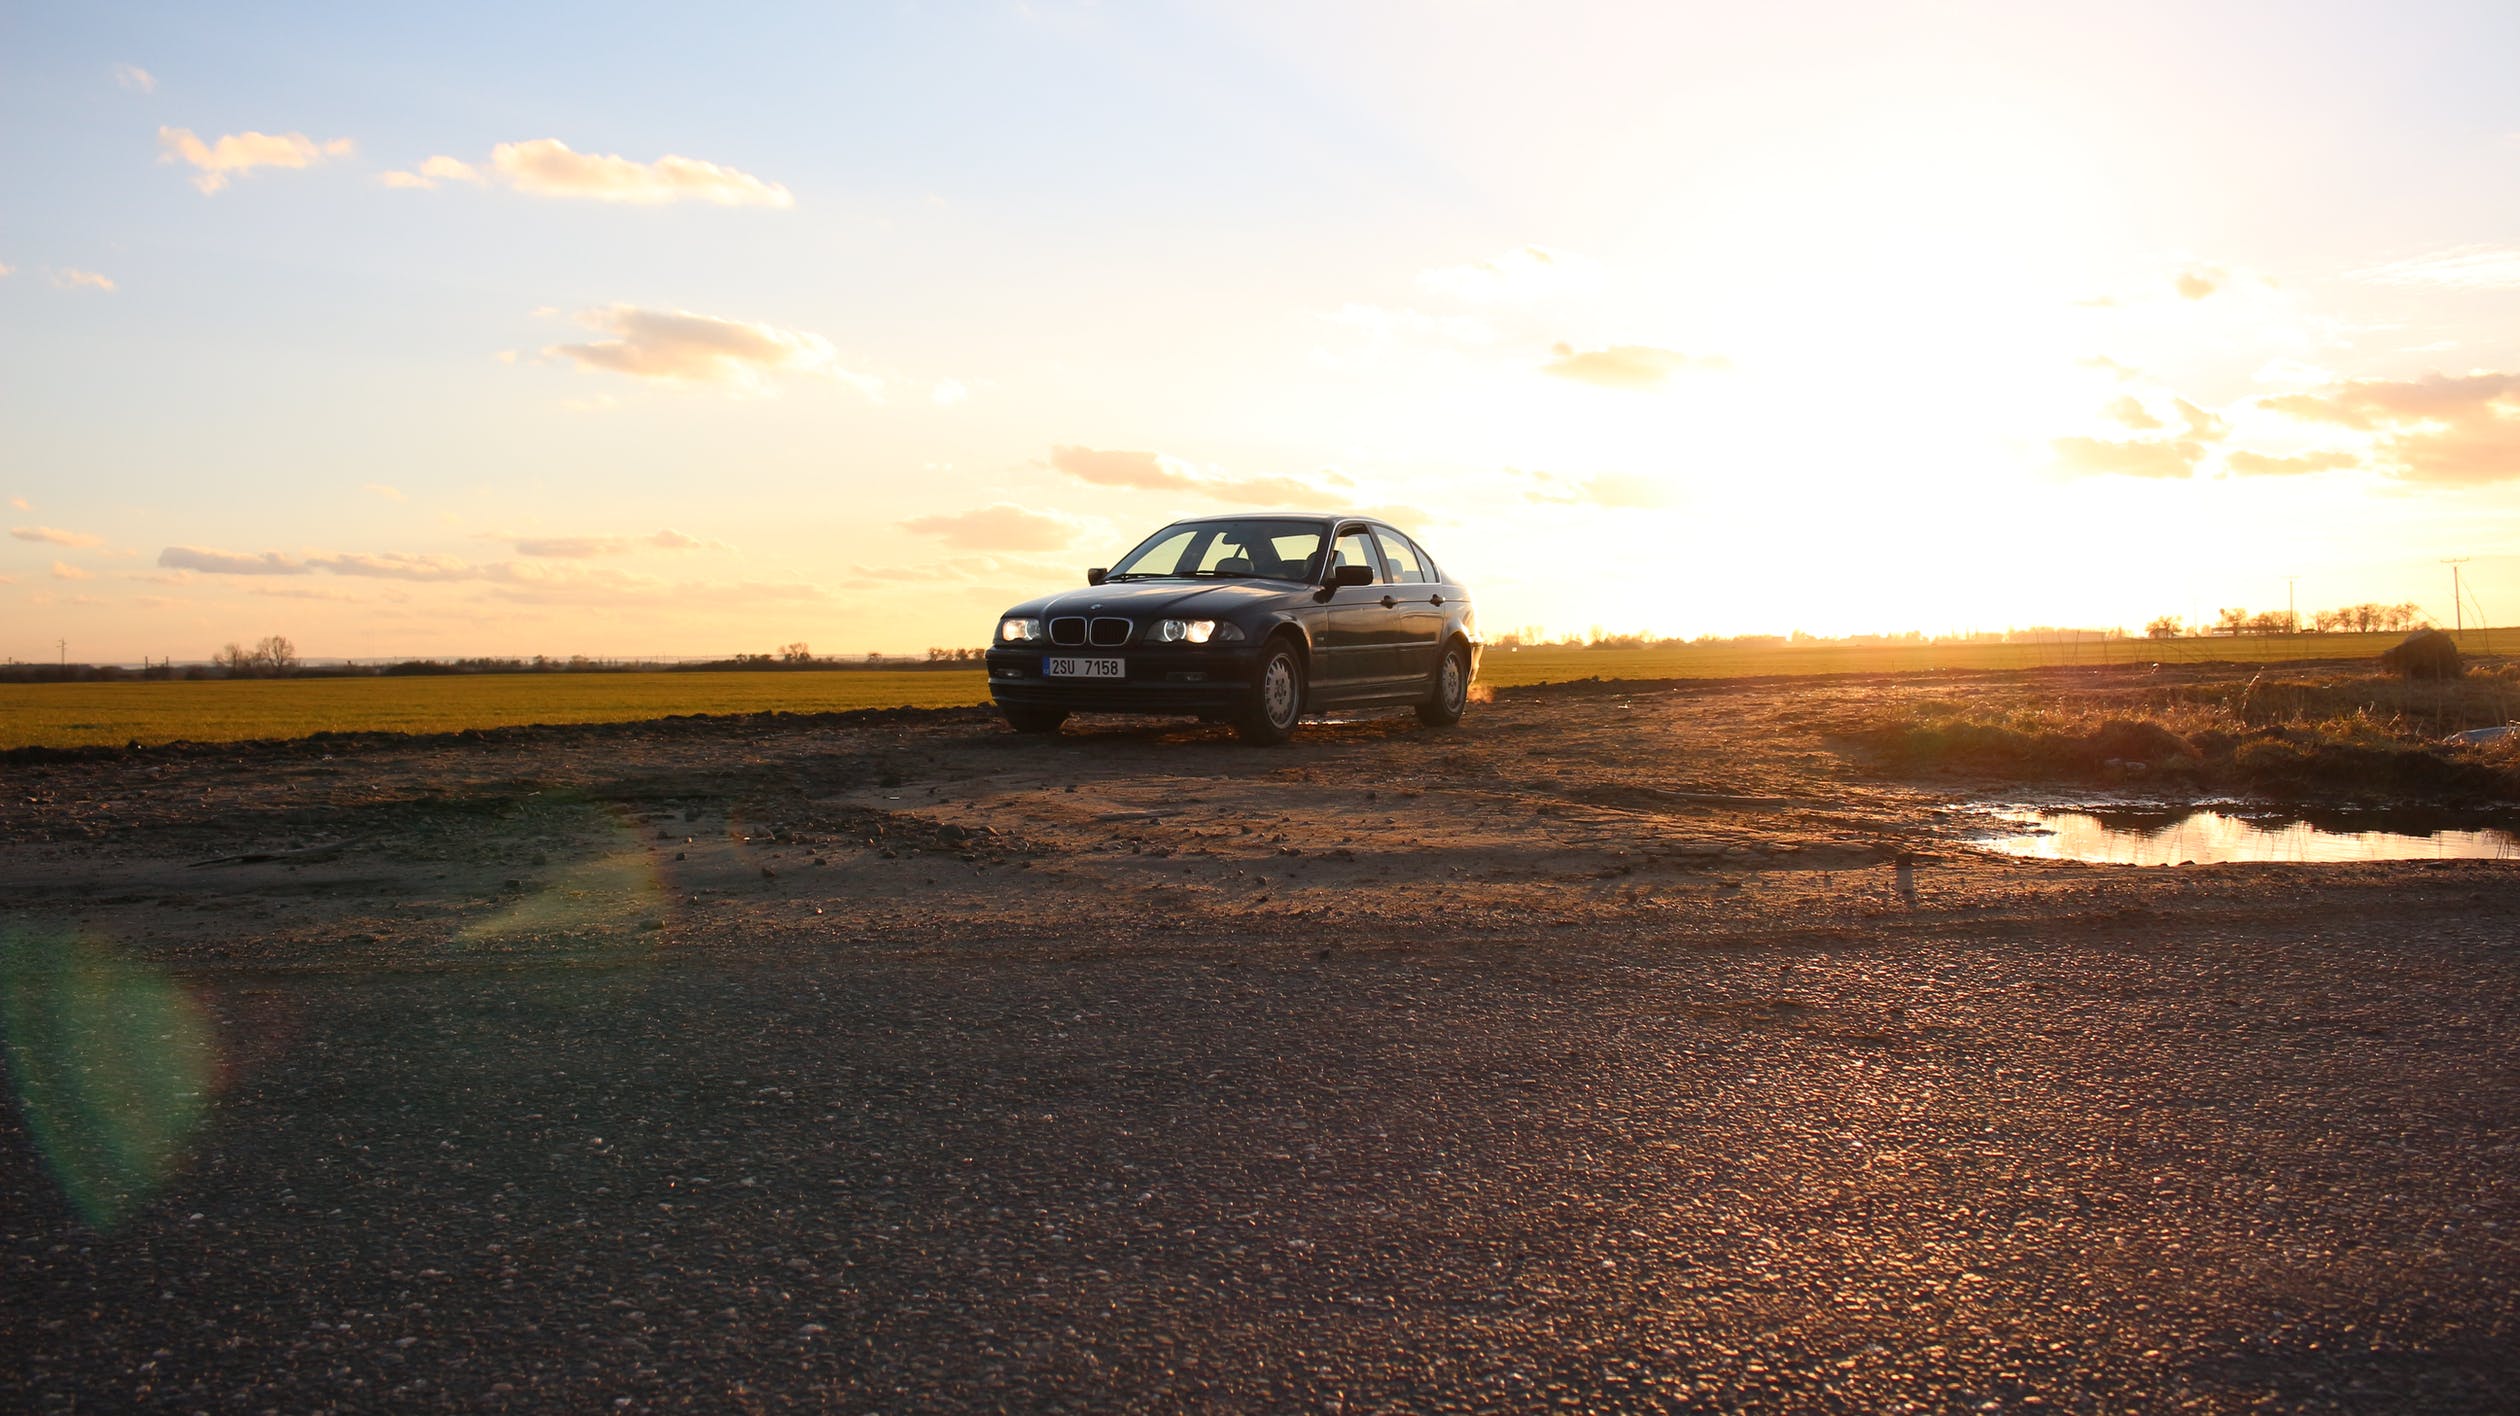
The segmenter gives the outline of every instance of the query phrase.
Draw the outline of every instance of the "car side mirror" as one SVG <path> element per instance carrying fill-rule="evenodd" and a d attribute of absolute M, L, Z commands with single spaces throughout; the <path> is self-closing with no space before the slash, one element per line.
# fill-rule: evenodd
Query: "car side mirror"
<path fill-rule="evenodd" d="M 1099 586 L 1105 583 L 1109 573 L 1107 568 L 1097 567 L 1086 570 L 1086 579 L 1090 585 Z"/>
<path fill-rule="evenodd" d="M 1351 564 L 1345 564 L 1334 567 L 1329 584 L 1334 587 L 1366 586 L 1374 582 L 1375 573 L 1371 567 Z"/>

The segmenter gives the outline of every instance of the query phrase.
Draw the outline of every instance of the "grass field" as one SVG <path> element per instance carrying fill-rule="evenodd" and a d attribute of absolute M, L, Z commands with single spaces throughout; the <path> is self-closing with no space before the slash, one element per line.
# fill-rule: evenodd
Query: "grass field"
<path fill-rule="evenodd" d="M 544 674 L 328 679 L 0 685 L 0 748 L 298 737 L 325 730 L 430 732 L 515 725 L 625 721 L 691 713 L 812 712 L 881 707 L 941 707 L 987 703 L 986 680 L 974 670 Z M 2402 637 L 2395 634 L 2307 634 L 2299 636 L 2203 640 L 2129 640 L 2068 645 L 1985 644 L 1710 646 L 1617 650 L 1545 647 L 1487 653 L 1480 681 L 1497 687 L 1583 679 L 1664 679 L 2223 660 L 2249 662 L 2374 657 Z M 2462 642 L 2471 654 L 2520 641 L 2512 630 L 2469 631 Z"/>

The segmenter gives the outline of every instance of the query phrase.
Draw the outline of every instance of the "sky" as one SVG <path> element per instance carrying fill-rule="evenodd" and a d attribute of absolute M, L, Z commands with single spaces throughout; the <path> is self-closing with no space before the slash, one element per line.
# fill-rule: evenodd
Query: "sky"
<path fill-rule="evenodd" d="M 1172 518 L 1250 509 L 1358 510 L 1394 519 L 1474 592 L 1485 629 L 1680 635 L 2141 627 L 2156 616 L 2411 601 L 2448 624 L 2455 557 L 2475 616 L 2520 623 L 2520 6 L 2476 4 L 1744 5 L 1506 3 L 1032 4 L 0 7 L 0 657 L 135 662 L 283 634 L 308 658 L 910 652 L 983 643 L 1000 609 L 1081 579 Z"/>

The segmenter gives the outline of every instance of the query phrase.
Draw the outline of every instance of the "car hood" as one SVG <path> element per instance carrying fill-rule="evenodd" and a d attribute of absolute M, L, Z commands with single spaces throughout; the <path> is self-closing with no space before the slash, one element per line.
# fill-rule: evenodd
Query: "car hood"
<path fill-rule="evenodd" d="M 1306 588 L 1294 582 L 1271 580 L 1192 582 L 1177 580 L 1153 580 L 1084 587 L 1025 602 L 1006 611 L 1008 617 L 1041 617 L 1102 614 L 1141 618 L 1168 614 L 1182 617 L 1225 618 L 1244 608 L 1303 595 Z"/>

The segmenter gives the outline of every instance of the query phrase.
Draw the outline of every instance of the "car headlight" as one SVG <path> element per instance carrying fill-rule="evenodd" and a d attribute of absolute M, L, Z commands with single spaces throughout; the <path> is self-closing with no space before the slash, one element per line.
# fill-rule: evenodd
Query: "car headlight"
<path fill-rule="evenodd" d="M 1167 619 L 1158 621 L 1152 626 L 1151 637 L 1154 642 L 1203 644 L 1211 642 L 1228 643 L 1242 641 L 1246 636 L 1236 625 L 1210 620 L 1192 620 Z"/>
<path fill-rule="evenodd" d="M 1021 618 L 1011 617 L 1002 620 L 998 628 L 998 639 L 1004 643 L 1017 643 L 1033 641 L 1041 638 L 1041 622 L 1035 618 Z"/>

